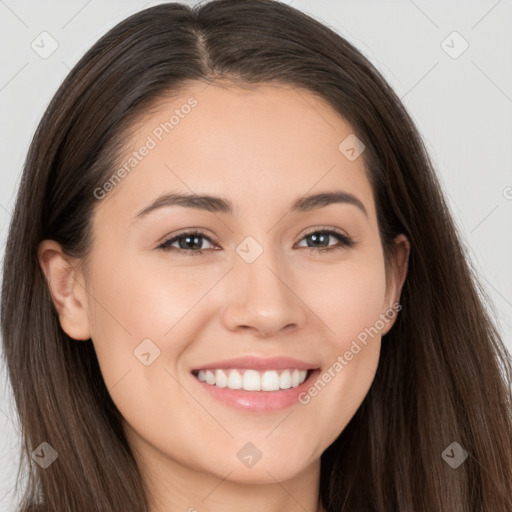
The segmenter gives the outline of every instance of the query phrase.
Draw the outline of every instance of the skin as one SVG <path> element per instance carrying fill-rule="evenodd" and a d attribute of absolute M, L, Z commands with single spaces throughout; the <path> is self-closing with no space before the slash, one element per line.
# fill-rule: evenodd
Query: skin
<path fill-rule="evenodd" d="M 397 236 L 394 266 L 386 272 L 373 195 L 362 157 L 350 162 L 337 148 L 353 130 L 329 105 L 311 93 L 282 85 L 261 85 L 249 89 L 192 83 L 179 95 L 165 101 L 136 126 L 127 155 L 141 147 L 155 128 L 193 95 L 199 103 L 97 206 L 93 220 L 93 244 L 86 271 L 77 262 L 64 257 L 57 243 L 48 239 L 40 245 L 39 254 L 64 331 L 77 341 L 92 338 L 106 385 L 124 418 L 126 432 L 152 497 L 152 512 L 175 510 L 220 511 L 321 511 L 318 501 L 320 456 L 347 425 L 368 392 L 378 365 L 381 337 L 393 326 L 394 318 L 306 405 L 297 403 L 282 411 L 259 413 L 238 410 L 214 400 L 201 390 L 190 370 L 213 361 L 245 355 L 267 357 L 284 355 L 307 361 L 326 371 L 360 334 L 398 301 L 406 273 L 410 245 L 403 235 Z M 162 193 L 174 191 L 218 195 L 234 202 L 236 216 L 176 206 L 162 207 L 135 221 L 134 216 Z M 312 211 L 288 213 L 292 202 L 306 194 L 342 190 L 356 195 L 367 209 L 367 216 L 353 204 L 337 203 Z M 157 249 L 158 244 L 189 228 L 201 228 L 207 238 L 199 239 L 204 254 L 190 255 Z M 355 246 L 314 253 L 309 247 L 333 247 L 340 243 L 334 236 L 316 246 L 306 234 L 333 227 L 355 239 Z M 250 265 L 236 253 L 237 246 L 250 235 L 264 248 L 262 254 Z M 147 367 L 132 352 L 147 337 L 160 349 L 160 356 Z M 235 455 L 249 441 L 263 454 L 252 468 L 245 467 Z"/>

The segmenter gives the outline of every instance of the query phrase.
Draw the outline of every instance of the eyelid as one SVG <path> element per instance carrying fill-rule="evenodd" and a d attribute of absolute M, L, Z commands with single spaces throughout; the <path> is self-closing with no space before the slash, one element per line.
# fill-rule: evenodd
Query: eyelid
<path fill-rule="evenodd" d="M 349 239 L 353 238 L 346 232 L 340 229 L 333 226 L 325 226 L 319 225 L 321 226 L 315 226 L 311 228 L 308 228 L 308 230 L 302 234 L 300 239 L 299 240 L 299 241 L 310 234 L 315 233 L 319 231 L 331 231 L 343 236 Z"/>
<path fill-rule="evenodd" d="M 219 240 L 214 236 L 208 233 L 201 228 L 190 227 L 180 230 L 176 233 L 170 234 L 172 235 L 167 235 L 163 238 L 156 244 L 157 248 L 164 244 L 182 236 L 189 234 L 194 234 L 199 235 L 209 240 L 213 244 L 219 246 L 220 244 Z"/>

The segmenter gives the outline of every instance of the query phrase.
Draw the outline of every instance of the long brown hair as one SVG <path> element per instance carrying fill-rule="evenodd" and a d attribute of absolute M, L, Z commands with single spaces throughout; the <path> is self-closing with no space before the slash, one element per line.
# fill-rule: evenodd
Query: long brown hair
<path fill-rule="evenodd" d="M 19 510 L 29 510 L 38 503 L 51 512 L 106 512 L 147 511 L 149 502 L 135 461 L 123 432 L 120 414 L 106 389 L 91 341 L 77 342 L 63 332 L 36 254 L 39 243 L 46 238 L 56 240 L 70 256 L 85 257 L 91 240 L 91 220 L 97 200 L 93 192 L 111 176 L 132 127 L 155 101 L 197 79 L 209 83 L 224 79 L 239 84 L 282 82 L 320 95 L 344 118 L 367 147 L 362 156 L 373 188 L 384 254 L 389 257 L 394 236 L 404 232 L 411 244 L 408 273 L 401 295 L 402 309 L 392 330 L 383 337 L 379 367 L 366 398 L 339 438 L 322 454 L 320 494 L 326 511 L 431 512 L 499 512 L 512 510 L 512 476 L 511 361 L 486 305 L 491 303 L 476 279 L 419 133 L 396 95 L 372 64 L 345 39 L 309 16 L 285 4 L 268 0 L 217 0 L 192 8 L 174 2 L 148 8 L 119 23 L 98 41 L 73 68 L 53 98 L 36 131 L 27 156 L 5 252 L 1 320 L 5 356 L 20 421 L 28 480 Z M 31 452 L 44 441 L 59 453 L 58 461 L 45 470 L 30 460 Z M 469 456 L 457 469 L 448 464 L 441 454 L 455 441 Z"/>

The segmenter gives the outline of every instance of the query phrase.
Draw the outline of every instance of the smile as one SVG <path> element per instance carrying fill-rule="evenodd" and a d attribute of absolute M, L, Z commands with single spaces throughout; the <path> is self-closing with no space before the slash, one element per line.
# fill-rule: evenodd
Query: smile
<path fill-rule="evenodd" d="M 252 369 L 218 369 L 200 370 L 193 373 L 199 381 L 221 388 L 228 388 L 234 390 L 257 391 L 277 391 L 291 388 L 295 388 L 304 382 L 308 375 L 308 371 L 295 368 L 286 369 L 259 371 Z"/>
<path fill-rule="evenodd" d="M 307 361 L 285 356 L 263 357 L 252 355 L 245 355 L 236 358 L 206 362 L 198 365 L 190 370 L 190 375 L 197 385 L 199 390 L 206 397 L 231 408 L 254 413 L 270 413 L 282 410 L 298 403 L 298 396 L 307 389 L 311 381 L 321 373 L 318 362 Z"/>

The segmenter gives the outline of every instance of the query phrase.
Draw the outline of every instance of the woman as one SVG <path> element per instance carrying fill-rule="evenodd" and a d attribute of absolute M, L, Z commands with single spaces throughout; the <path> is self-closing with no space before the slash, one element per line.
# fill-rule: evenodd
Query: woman
<path fill-rule="evenodd" d="M 278 2 L 217 0 L 193 9 L 173 2 L 146 9 L 123 21 L 100 39 L 71 71 L 45 113 L 30 148 L 6 248 L 2 297 L 2 330 L 5 353 L 32 471 L 20 510 L 77 511 L 259 510 L 358 511 L 512 511 L 511 360 L 485 309 L 434 172 L 417 131 L 397 97 L 372 65 L 343 38 L 299 11 Z"/>

